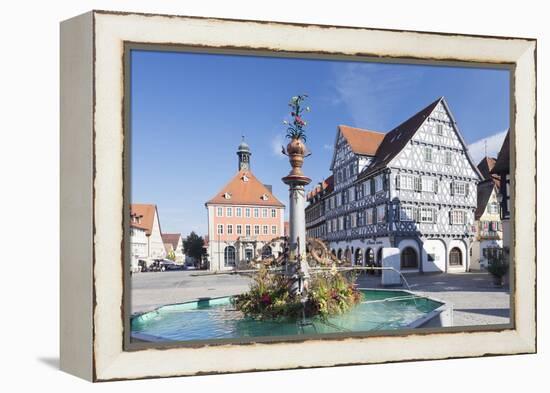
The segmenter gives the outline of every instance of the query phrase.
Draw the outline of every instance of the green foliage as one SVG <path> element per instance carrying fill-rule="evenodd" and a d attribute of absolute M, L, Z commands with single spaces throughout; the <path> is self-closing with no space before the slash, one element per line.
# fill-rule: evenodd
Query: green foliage
<path fill-rule="evenodd" d="M 246 315 L 261 319 L 274 319 L 284 317 L 301 317 L 303 311 L 307 317 L 318 315 L 323 318 L 347 311 L 361 300 L 361 294 L 353 285 L 353 278 L 348 278 L 340 273 L 336 272 L 316 276 L 310 281 L 305 304 L 301 303 L 300 298 L 289 293 L 289 281 L 284 275 L 271 273 L 263 266 L 254 279 L 249 292 L 236 296 L 233 300 L 235 307 Z"/>
<path fill-rule="evenodd" d="M 509 267 L 508 262 L 502 252 L 499 255 L 489 260 L 488 269 L 489 273 L 498 278 L 502 278 L 507 274 Z"/>
<path fill-rule="evenodd" d="M 302 139 L 305 143 L 306 139 L 306 134 L 304 128 L 307 124 L 302 118 L 303 110 L 308 111 L 311 109 L 308 107 L 302 107 L 302 102 L 308 97 L 305 94 L 292 97 L 289 106 L 292 108 L 291 115 L 293 119 L 291 125 L 287 121 L 283 122 L 288 125 L 286 137 L 290 139 Z"/>
<path fill-rule="evenodd" d="M 334 314 L 339 314 L 347 311 L 356 304 L 361 301 L 361 294 L 354 285 L 354 277 L 347 277 L 338 272 L 333 272 L 317 276 L 312 280 L 311 287 L 308 294 L 308 301 L 309 313 L 315 315 L 317 314 L 324 318 Z"/>
<path fill-rule="evenodd" d="M 206 254 L 206 250 L 204 248 L 204 239 L 196 234 L 193 230 L 183 242 L 184 253 L 188 256 L 193 258 L 199 262 L 201 261 L 203 256 Z"/>

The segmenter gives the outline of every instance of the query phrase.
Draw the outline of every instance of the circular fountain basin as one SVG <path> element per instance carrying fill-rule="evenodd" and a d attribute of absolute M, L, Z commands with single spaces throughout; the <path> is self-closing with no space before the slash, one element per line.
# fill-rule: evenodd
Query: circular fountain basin
<path fill-rule="evenodd" d="M 155 342 L 221 339 L 235 339 L 247 337 L 265 337 L 307 335 L 335 333 L 381 331 L 414 328 L 422 326 L 442 326 L 441 320 L 448 308 L 443 302 L 430 298 L 416 295 L 409 291 L 393 290 L 362 290 L 363 301 L 346 313 L 332 316 L 325 320 L 318 317 L 308 318 L 304 320 L 289 319 L 269 320 L 259 320 L 247 317 L 233 307 L 230 297 L 203 299 L 196 301 L 163 306 L 155 310 L 133 317 L 131 321 L 131 336 L 134 340 Z"/>

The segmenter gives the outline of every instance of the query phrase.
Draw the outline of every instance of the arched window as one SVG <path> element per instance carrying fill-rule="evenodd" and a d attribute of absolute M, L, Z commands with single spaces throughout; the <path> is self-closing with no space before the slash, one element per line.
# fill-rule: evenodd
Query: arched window
<path fill-rule="evenodd" d="M 348 247 L 345 252 L 345 257 L 346 261 L 351 262 L 352 252 Z"/>
<path fill-rule="evenodd" d="M 262 248 L 262 258 L 266 258 L 272 256 L 272 248 L 268 245 L 267 245 Z"/>
<path fill-rule="evenodd" d="M 227 266 L 235 266 L 235 247 L 231 246 L 226 246 L 224 252 L 224 265 Z"/>
<path fill-rule="evenodd" d="M 458 266 L 462 265 L 462 252 L 459 247 L 455 247 L 450 250 L 449 259 L 449 265 L 454 266 Z"/>
<path fill-rule="evenodd" d="M 355 265 L 363 265 L 363 257 L 362 250 L 359 248 L 358 247 L 355 251 L 355 257 L 354 261 Z"/>
<path fill-rule="evenodd" d="M 415 249 L 411 247 L 406 247 L 401 253 L 401 268 L 404 269 L 409 269 L 418 268 L 418 258 L 417 253 Z"/>
<path fill-rule="evenodd" d="M 375 262 L 374 257 L 374 250 L 371 248 L 367 248 L 365 253 L 365 257 L 367 266 L 373 266 Z"/>
<path fill-rule="evenodd" d="M 342 258 L 342 249 L 338 249 L 337 254 L 337 259 L 341 260 Z"/>

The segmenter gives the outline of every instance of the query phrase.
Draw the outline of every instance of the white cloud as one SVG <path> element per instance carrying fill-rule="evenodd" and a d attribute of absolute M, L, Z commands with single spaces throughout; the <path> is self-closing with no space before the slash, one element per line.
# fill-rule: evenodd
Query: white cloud
<path fill-rule="evenodd" d="M 412 87 L 419 85 L 423 73 L 419 70 L 408 70 L 406 74 L 389 65 L 362 63 L 354 63 L 341 67 L 335 68 L 335 75 L 334 86 L 336 93 L 332 100 L 335 105 L 342 104 L 346 106 L 355 123 L 355 126 L 383 131 L 388 127 L 387 120 L 392 118 L 392 110 L 403 102 L 407 102 L 411 98 L 404 92 L 413 91 Z"/>
<path fill-rule="evenodd" d="M 474 161 L 476 165 L 480 162 L 483 157 L 488 156 L 493 157 L 497 157 L 499 151 L 506 135 L 507 131 L 499 132 L 487 137 L 474 142 L 468 146 L 468 150 L 470 155 Z"/>

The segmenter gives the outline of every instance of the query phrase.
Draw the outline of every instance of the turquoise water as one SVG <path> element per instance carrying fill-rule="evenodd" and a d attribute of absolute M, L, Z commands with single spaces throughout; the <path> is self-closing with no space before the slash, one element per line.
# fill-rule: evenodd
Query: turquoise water
<path fill-rule="evenodd" d="M 384 291 L 362 290 L 363 301 L 347 313 L 330 317 L 326 321 L 317 317 L 306 319 L 305 324 L 294 320 L 261 321 L 246 317 L 232 306 L 229 297 L 164 306 L 154 311 L 146 313 L 132 319 L 131 326 L 132 334 L 137 333 L 136 337 L 152 336 L 161 341 L 181 341 L 231 338 L 277 336 L 353 332 L 402 329 L 443 304 L 424 297 L 418 297 L 402 291 Z"/>

